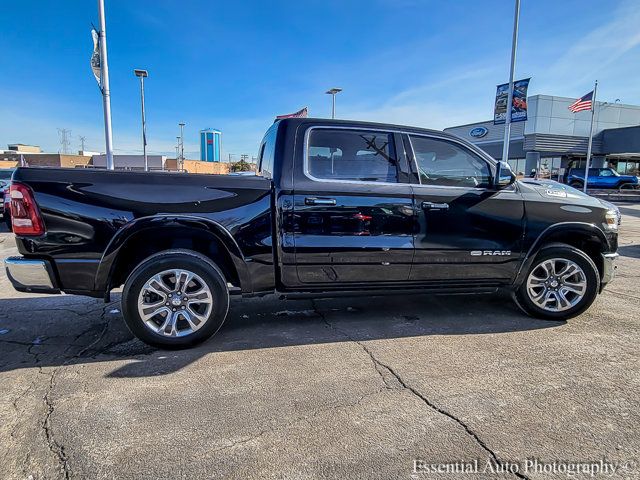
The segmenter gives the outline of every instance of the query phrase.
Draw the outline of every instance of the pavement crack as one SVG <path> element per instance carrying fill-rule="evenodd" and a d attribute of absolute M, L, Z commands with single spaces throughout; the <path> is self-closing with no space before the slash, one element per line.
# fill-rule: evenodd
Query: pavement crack
<path fill-rule="evenodd" d="M 327 326 L 350 341 L 360 346 L 363 351 L 367 354 L 373 363 L 384 384 L 386 389 L 395 389 L 396 387 L 389 384 L 389 376 L 393 377 L 398 384 L 405 390 L 409 392 L 419 399 L 432 410 L 440 414 L 445 416 L 459 425 L 482 449 L 488 453 L 498 467 L 505 471 L 509 471 L 495 453 L 480 437 L 469 425 L 449 411 L 437 405 L 415 388 L 410 385 L 392 368 L 378 359 L 374 354 L 363 342 L 356 339 L 344 331 L 329 322 L 325 315 L 318 309 L 314 300 L 311 300 L 314 310 Z M 529 480 L 529 477 L 519 472 L 511 472 L 517 477 L 521 479 Z"/>
<path fill-rule="evenodd" d="M 51 427 L 51 416 L 54 411 L 54 405 L 51 399 L 51 394 L 55 384 L 55 375 L 60 366 L 52 370 L 47 391 L 44 396 L 45 410 L 45 416 L 42 425 L 49 449 L 56 455 L 59 464 L 64 477 L 67 480 L 70 478 L 70 474 L 67 456 L 65 452 L 65 447 L 57 441 Z"/>
<path fill-rule="evenodd" d="M 55 455 L 60 466 L 61 472 L 65 480 L 70 479 L 70 471 L 68 463 L 68 457 L 65 450 L 65 446 L 57 440 L 52 429 L 51 418 L 55 410 L 55 406 L 51 397 L 55 386 L 55 378 L 59 370 L 73 361 L 80 358 L 103 339 L 106 334 L 112 318 L 105 320 L 106 311 L 110 304 L 105 304 L 102 309 L 101 319 L 103 322 L 103 327 L 100 333 L 96 339 L 84 347 L 74 355 L 68 358 L 60 365 L 52 370 L 49 380 L 48 388 L 44 395 L 43 399 L 45 406 L 45 416 L 42 423 L 42 428 L 50 451 Z M 80 338 L 81 335 L 75 338 Z"/>
<path fill-rule="evenodd" d="M 612 293 L 612 294 L 627 298 L 631 298 L 636 300 L 640 300 L 640 297 L 638 296 L 634 296 L 634 295 L 622 292 L 615 291 L 610 289 L 606 289 L 605 292 Z"/>
<path fill-rule="evenodd" d="M 33 342 L 26 342 L 14 340 L 0 340 L 0 343 L 10 344 L 14 345 L 18 345 L 30 347 L 34 345 Z"/>

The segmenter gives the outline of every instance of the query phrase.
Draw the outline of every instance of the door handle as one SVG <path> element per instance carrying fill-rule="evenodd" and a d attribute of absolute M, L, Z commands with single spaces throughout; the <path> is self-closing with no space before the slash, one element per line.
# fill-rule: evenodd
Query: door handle
<path fill-rule="evenodd" d="M 430 210 L 448 210 L 449 208 L 449 204 L 445 203 L 437 203 L 425 201 L 421 204 L 423 209 Z"/>
<path fill-rule="evenodd" d="M 306 197 L 305 200 L 305 204 L 308 205 L 336 205 L 336 200 L 332 198 L 324 198 Z"/>

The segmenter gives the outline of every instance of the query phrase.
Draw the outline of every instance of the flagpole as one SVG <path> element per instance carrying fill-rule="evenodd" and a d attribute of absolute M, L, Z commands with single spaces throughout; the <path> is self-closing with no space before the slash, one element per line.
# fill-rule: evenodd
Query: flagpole
<path fill-rule="evenodd" d="M 515 64 L 516 58 L 517 42 L 519 22 L 520 4 L 520 0 L 515 0 L 515 10 L 511 57 L 510 72 L 507 103 L 504 134 L 502 158 L 502 162 L 508 162 L 512 111 L 513 99 L 514 77 Z"/>
<path fill-rule="evenodd" d="M 587 193 L 588 176 L 590 165 L 592 146 L 593 131 L 595 114 L 596 102 L 596 98 L 598 82 L 596 79 L 593 92 L 591 110 L 591 120 L 589 136 L 588 141 L 587 154 L 585 164 L 585 171 L 583 189 L 584 193 Z"/>
<path fill-rule="evenodd" d="M 101 87 L 103 99 L 104 120 L 105 126 L 106 162 L 106 168 L 109 170 L 114 170 L 112 139 L 111 110 L 110 99 L 109 74 L 107 56 L 106 25 L 104 7 L 104 0 L 98 0 L 99 28 L 100 28 L 99 35 L 100 62 L 101 70 Z"/>

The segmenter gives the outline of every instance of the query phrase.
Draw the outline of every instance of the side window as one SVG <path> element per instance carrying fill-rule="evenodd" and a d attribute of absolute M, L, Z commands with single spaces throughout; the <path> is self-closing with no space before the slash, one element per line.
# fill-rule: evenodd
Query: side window
<path fill-rule="evenodd" d="M 444 140 L 411 135 L 411 140 L 419 173 L 421 184 L 428 185 L 471 187 L 488 187 L 490 183 L 490 171 L 487 162 L 469 150 L 452 142 Z"/>
<path fill-rule="evenodd" d="M 273 171 L 276 139 L 277 135 L 278 124 L 274 124 L 266 133 L 260 148 L 258 164 L 259 175 L 263 176 L 266 178 L 273 178 Z"/>
<path fill-rule="evenodd" d="M 307 172 L 317 179 L 358 181 L 367 182 L 398 182 L 397 159 L 394 146 L 392 133 L 380 132 L 340 129 L 312 129 L 309 135 L 307 150 Z"/>
<path fill-rule="evenodd" d="M 605 169 L 601 169 L 600 172 L 600 176 L 607 177 L 611 177 L 616 175 L 608 168 Z"/>
<path fill-rule="evenodd" d="M 262 172 L 263 161 L 266 143 L 263 141 L 260 146 L 259 151 L 257 162 L 258 168 L 258 172 Z"/>

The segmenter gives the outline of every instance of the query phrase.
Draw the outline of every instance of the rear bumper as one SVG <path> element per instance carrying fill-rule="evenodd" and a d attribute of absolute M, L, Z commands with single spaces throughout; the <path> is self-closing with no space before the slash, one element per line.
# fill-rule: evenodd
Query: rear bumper
<path fill-rule="evenodd" d="M 46 293 L 60 293 L 51 264 L 46 260 L 27 259 L 22 257 L 10 257 L 5 260 L 5 265 L 7 276 L 16 290 L 23 292 Z"/>
<path fill-rule="evenodd" d="M 617 266 L 616 261 L 619 256 L 619 253 L 606 253 L 602 254 L 603 262 L 603 268 L 601 284 L 601 290 L 609 283 L 613 280 Z"/>

